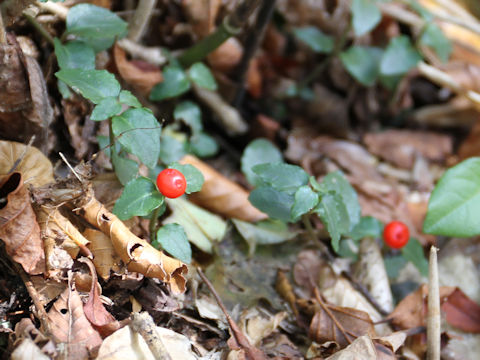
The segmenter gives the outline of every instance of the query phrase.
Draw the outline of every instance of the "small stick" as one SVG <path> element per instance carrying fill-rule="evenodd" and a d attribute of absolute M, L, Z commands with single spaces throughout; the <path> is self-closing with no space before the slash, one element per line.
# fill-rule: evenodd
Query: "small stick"
<path fill-rule="evenodd" d="M 154 358 L 160 360 L 172 360 L 163 342 L 156 329 L 156 327 L 150 315 L 146 311 L 141 313 L 133 313 L 132 317 L 132 321 L 130 324 L 132 330 L 140 334 L 143 338 L 147 344 Z"/>
<path fill-rule="evenodd" d="M 427 360 L 440 360 L 441 340 L 441 329 L 439 283 L 438 275 L 437 254 L 438 249 L 434 246 L 431 246 L 429 260 L 429 272 L 428 295 L 428 309 L 427 332 Z"/>
<path fill-rule="evenodd" d="M 35 139 L 35 135 L 33 135 L 29 141 L 29 142 L 23 151 L 20 157 L 17 159 L 16 160 L 7 174 L 9 174 L 13 173 L 23 160 L 26 155 L 27 152 L 30 148 L 32 144 Z"/>
<path fill-rule="evenodd" d="M 130 27 L 127 38 L 135 42 L 138 42 L 144 33 L 147 26 L 150 20 L 153 10 L 156 6 L 157 0 L 140 0 L 137 7 L 133 17 L 130 23 Z"/>
<path fill-rule="evenodd" d="M 7 44 L 7 40 L 5 27 L 4 26 L 2 13 L 0 10 L 0 44 Z"/>
<path fill-rule="evenodd" d="M 48 31 L 32 16 L 26 11 L 24 11 L 23 15 L 27 20 L 44 38 L 52 45 L 54 45 L 54 41 L 52 37 Z"/>
<path fill-rule="evenodd" d="M 78 180 L 82 183 L 83 183 L 82 179 L 79 176 L 75 170 L 68 161 L 65 157 L 62 152 L 59 152 L 59 154 L 62 159 L 73 173 Z"/>

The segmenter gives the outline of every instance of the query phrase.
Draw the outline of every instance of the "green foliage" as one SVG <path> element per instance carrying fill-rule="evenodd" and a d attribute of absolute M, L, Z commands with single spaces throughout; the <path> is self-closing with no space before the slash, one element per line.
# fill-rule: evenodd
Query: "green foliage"
<path fill-rule="evenodd" d="M 66 33 L 70 35 L 74 35 L 76 38 L 85 42 L 97 51 L 105 50 L 111 47 L 116 38 L 126 35 L 127 26 L 128 24 L 112 12 L 104 8 L 89 4 L 78 4 L 69 10 L 66 21 Z"/>
<path fill-rule="evenodd" d="M 253 166 L 252 170 L 260 179 L 262 183 L 269 186 L 278 191 L 291 195 L 295 194 L 295 193 L 300 186 L 307 185 L 309 181 L 309 176 L 301 167 L 284 163 L 266 163 Z"/>
<path fill-rule="evenodd" d="M 214 77 L 209 68 L 202 63 L 199 62 L 192 65 L 188 71 L 188 75 L 191 81 L 200 87 L 213 91 L 217 90 L 217 84 Z"/>
<path fill-rule="evenodd" d="M 139 166 L 137 162 L 131 159 L 126 158 L 119 155 L 114 151 L 112 154 L 112 163 L 114 167 L 115 173 L 118 179 L 122 185 L 125 185 L 136 177 L 138 173 Z"/>
<path fill-rule="evenodd" d="M 303 186 L 299 187 L 295 194 L 295 198 L 293 206 L 291 210 L 291 215 L 292 219 L 296 220 L 304 214 L 309 212 L 317 205 L 319 201 L 319 197 L 317 193 L 312 190 L 307 184 Z"/>
<path fill-rule="evenodd" d="M 165 198 L 157 191 L 155 184 L 150 179 L 143 177 L 139 177 L 133 180 L 132 180 L 126 184 L 121 196 L 114 205 L 113 212 L 121 220 L 126 220 L 134 216 L 147 216 L 155 209 L 161 205 Z"/>
<path fill-rule="evenodd" d="M 411 262 L 418 269 L 422 276 L 427 277 L 429 272 L 429 265 L 427 260 L 425 257 L 422 246 L 417 239 L 411 238 L 405 246 L 401 249 L 402 255 L 405 259 Z"/>
<path fill-rule="evenodd" d="M 122 90 L 119 95 L 119 99 L 118 97 L 119 102 L 125 105 L 136 108 L 140 108 L 143 106 L 142 105 L 139 101 L 131 92 L 126 90 Z"/>
<path fill-rule="evenodd" d="M 80 41 L 72 41 L 64 45 L 61 42 L 58 38 L 54 38 L 54 44 L 55 52 L 60 69 L 77 69 L 90 70 L 95 69 L 95 54 L 93 48 L 84 43 Z"/>
<path fill-rule="evenodd" d="M 354 77 L 357 81 L 366 86 L 372 86 L 377 80 L 379 73 L 380 60 L 381 60 L 383 54 L 383 50 L 375 47 L 357 46 L 353 46 L 340 54 L 340 58 L 343 64 L 352 77 Z"/>
<path fill-rule="evenodd" d="M 306 44 L 314 51 L 318 53 L 332 53 L 334 46 L 334 39 L 330 36 L 323 33 L 317 28 L 312 26 L 296 28 L 293 31 L 294 35 L 300 40 Z"/>
<path fill-rule="evenodd" d="M 382 236 L 384 225 L 377 219 L 371 216 L 364 216 L 366 217 L 361 217 L 359 222 L 355 226 L 348 235 L 351 238 L 356 241 L 360 240 L 367 237 L 376 238 L 381 238 Z"/>
<path fill-rule="evenodd" d="M 167 134 L 165 130 L 162 134 L 161 139 L 160 158 L 161 162 L 165 164 L 169 164 L 181 160 L 187 153 L 187 149 L 185 143 L 168 134 Z"/>
<path fill-rule="evenodd" d="M 150 94 L 150 100 L 155 101 L 159 101 L 167 99 L 176 97 L 183 94 L 189 90 L 191 86 L 189 79 L 183 69 L 178 66 L 170 65 L 163 68 L 163 74 L 164 80 L 153 88 Z"/>
<path fill-rule="evenodd" d="M 78 69 L 64 69 L 55 74 L 58 78 L 84 97 L 96 104 L 100 103 L 104 98 L 111 97 L 117 97 L 120 92 L 120 85 L 114 75 L 105 70 L 96 70 L 92 69 L 88 70 Z"/>
<path fill-rule="evenodd" d="M 416 66 L 421 59 L 421 55 L 419 53 L 413 46 L 410 40 L 407 36 L 402 35 L 391 39 L 383 55 L 380 65 L 380 71 L 382 75 L 393 76 L 402 75 L 406 73 L 412 68 Z"/>
<path fill-rule="evenodd" d="M 384 262 L 387 274 L 389 278 L 393 279 L 397 278 L 401 269 L 407 264 L 407 260 L 401 255 L 397 255 L 393 256 L 387 257 L 384 258 Z"/>
<path fill-rule="evenodd" d="M 200 107 L 195 103 L 191 101 L 183 101 L 176 106 L 173 113 L 175 120 L 180 120 L 190 127 L 194 133 L 202 131 L 203 127 L 201 117 L 202 115 Z"/>
<path fill-rule="evenodd" d="M 321 201 L 315 210 L 325 225 L 332 239 L 332 246 L 335 251 L 339 251 L 339 242 L 342 235 L 348 233 L 352 225 L 350 221 L 350 218 L 348 210 L 340 195 L 333 193 L 334 194 L 328 193 L 322 196 Z"/>
<path fill-rule="evenodd" d="M 196 155 L 200 157 L 209 157 L 215 155 L 218 151 L 218 145 L 216 141 L 209 135 L 203 132 L 200 132 L 193 135 L 190 139 L 190 150 Z"/>
<path fill-rule="evenodd" d="M 182 226 L 175 223 L 171 223 L 165 225 L 158 230 L 155 239 L 152 243 L 153 246 L 164 250 L 176 258 L 187 264 L 191 262 L 192 254 L 191 247 L 186 234 Z"/>
<path fill-rule="evenodd" d="M 439 26 L 434 23 L 428 23 L 424 29 L 420 38 L 420 44 L 430 47 L 436 52 L 442 62 L 447 62 L 449 58 L 452 51 L 452 46 L 450 41 L 443 33 Z"/>
<path fill-rule="evenodd" d="M 480 157 L 474 157 L 464 161 L 446 171 L 437 184 L 433 191 L 429 202 L 427 215 L 422 229 L 425 233 L 449 236 L 464 237 L 470 237 L 480 234 L 480 222 L 478 216 L 480 212 Z"/>
<path fill-rule="evenodd" d="M 118 101 L 116 97 L 106 97 L 99 102 L 95 107 L 91 114 L 90 119 L 96 121 L 100 121 L 105 120 L 117 114 L 122 110 L 122 106 Z"/>
<path fill-rule="evenodd" d="M 267 214 L 272 218 L 288 222 L 292 221 L 291 214 L 291 209 L 294 203 L 294 196 L 291 194 L 285 193 L 268 186 L 261 186 L 252 191 L 249 196 L 249 201 L 256 207 L 263 212 Z"/>
<path fill-rule="evenodd" d="M 351 8 L 352 14 L 352 27 L 356 35 L 357 36 L 361 36 L 372 30 L 377 26 L 380 21 L 382 17 L 381 13 L 379 9 L 373 0 L 353 0 Z"/>
<path fill-rule="evenodd" d="M 112 126 L 113 134 L 126 150 L 130 153 L 138 157 L 140 161 L 150 168 L 153 168 L 157 163 L 160 153 L 160 141 L 161 129 L 158 122 L 149 110 L 142 108 L 134 108 L 128 110 L 121 114 L 112 118 Z"/>
<path fill-rule="evenodd" d="M 200 191 L 202 187 L 204 182 L 204 178 L 201 172 L 193 166 L 189 164 L 182 164 L 174 163 L 169 166 L 169 168 L 173 168 L 179 170 L 183 174 L 186 179 L 187 183 L 186 193 L 188 194 Z"/>
<path fill-rule="evenodd" d="M 256 139 L 248 144 L 243 153 L 241 160 L 241 169 L 247 180 L 251 184 L 255 186 L 262 184 L 262 180 L 256 175 L 252 169 L 256 165 L 270 163 L 284 162 L 280 150 L 267 139 Z"/>

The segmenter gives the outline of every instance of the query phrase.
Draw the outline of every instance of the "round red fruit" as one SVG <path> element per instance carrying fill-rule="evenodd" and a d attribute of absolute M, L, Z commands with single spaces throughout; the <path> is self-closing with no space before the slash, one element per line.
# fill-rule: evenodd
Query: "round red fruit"
<path fill-rule="evenodd" d="M 390 247 L 395 249 L 399 249 L 405 246 L 409 239 L 410 235 L 408 227 L 402 222 L 398 221 L 392 221 L 385 226 L 383 233 L 384 240 L 386 244 Z"/>
<path fill-rule="evenodd" d="M 165 197 L 170 198 L 176 198 L 182 196 L 185 192 L 187 185 L 186 179 L 183 174 L 179 171 L 175 169 L 165 169 L 159 173 L 157 177 L 156 182 L 158 189 Z"/>

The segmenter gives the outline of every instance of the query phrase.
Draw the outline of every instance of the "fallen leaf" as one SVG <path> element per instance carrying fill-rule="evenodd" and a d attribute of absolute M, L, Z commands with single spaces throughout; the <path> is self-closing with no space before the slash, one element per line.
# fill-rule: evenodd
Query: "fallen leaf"
<path fill-rule="evenodd" d="M 71 144 L 75 152 L 75 156 L 78 160 L 85 158 L 91 149 L 92 143 L 92 139 L 95 139 L 96 123 L 89 118 L 93 107 L 89 101 L 79 96 L 73 96 L 69 98 L 61 100 L 62 110 L 64 121 L 67 127 L 70 138 Z"/>
<path fill-rule="evenodd" d="M 287 312 L 279 312 L 273 315 L 266 316 L 262 314 L 255 308 L 251 308 L 242 312 L 238 323 L 240 328 L 245 334 L 254 346 L 260 346 L 261 342 L 275 331 L 279 326 L 281 321 L 283 321 L 287 316 Z"/>
<path fill-rule="evenodd" d="M 199 192 L 191 194 L 189 197 L 192 201 L 200 206 L 204 207 L 215 213 L 231 218 L 236 218 L 245 221 L 258 221 L 267 218 L 267 215 L 261 212 L 250 203 L 248 199 L 249 193 L 237 184 L 233 182 L 202 161 L 190 155 L 186 155 L 181 161 L 182 164 L 190 164 L 196 167 L 202 174 L 205 180 L 202 188 Z"/>
<path fill-rule="evenodd" d="M 193 29 L 193 33 L 199 37 L 202 38 L 208 35 L 214 30 L 216 18 L 223 1 L 219 0 L 182 0 L 182 6 Z"/>
<path fill-rule="evenodd" d="M 0 238 L 5 244 L 7 253 L 11 256 L 13 260 L 21 264 L 25 271 L 31 275 L 42 274 L 45 270 L 45 255 L 42 241 L 40 237 L 40 229 L 35 217 L 33 209 L 30 203 L 30 198 L 29 193 L 23 183 L 23 179 L 20 173 L 16 172 L 8 176 L 3 178 L 0 183 L 0 198 L 2 202 L 0 205 Z"/>
<path fill-rule="evenodd" d="M 115 272 L 120 270 L 120 259 L 115 252 L 113 245 L 109 237 L 103 233 L 94 229 L 86 229 L 83 234 L 90 242 L 88 246 L 94 257 L 93 260 L 94 265 L 97 272 L 104 280 L 108 280 L 110 277 L 111 271 Z"/>
<path fill-rule="evenodd" d="M 157 315 L 162 315 L 168 312 L 171 312 L 179 310 L 179 303 L 170 295 L 166 286 L 156 283 L 151 279 L 146 279 L 143 286 L 138 289 L 135 293 L 137 301 L 143 308 L 146 311 L 154 317 Z"/>
<path fill-rule="evenodd" d="M 234 70 L 239 63 L 242 57 L 243 53 L 243 47 L 237 38 L 231 37 L 224 42 L 216 49 L 208 54 L 207 59 L 211 67 L 215 70 L 224 73 L 228 73 Z"/>
<path fill-rule="evenodd" d="M 25 360 L 29 359 L 44 360 L 48 360 L 51 358 L 44 354 L 36 344 L 30 339 L 28 338 L 23 340 L 20 344 L 16 346 L 15 350 L 12 353 L 10 359 L 15 360 Z"/>
<path fill-rule="evenodd" d="M 247 72 L 246 79 L 246 87 L 248 92 L 254 99 L 258 99 L 262 96 L 263 78 L 260 67 L 259 60 L 258 58 L 253 58 L 250 62 Z"/>
<path fill-rule="evenodd" d="M 64 282 L 60 282 L 50 279 L 46 279 L 42 276 L 31 276 L 30 278 L 33 284 L 39 295 L 39 299 L 42 303 L 47 304 L 58 297 L 66 288 L 66 284 Z"/>
<path fill-rule="evenodd" d="M 0 176 L 8 173 L 18 161 L 15 171 L 21 172 L 24 180 L 24 184 L 31 185 L 38 187 L 54 182 L 53 173 L 53 168 L 49 159 L 39 150 L 33 146 L 28 147 L 27 145 L 17 142 L 1 140 L 0 143 Z"/>
<path fill-rule="evenodd" d="M 456 288 L 441 305 L 441 309 L 446 315 L 446 321 L 452 326 L 468 333 L 480 333 L 480 306 L 465 295 L 460 289 Z"/>

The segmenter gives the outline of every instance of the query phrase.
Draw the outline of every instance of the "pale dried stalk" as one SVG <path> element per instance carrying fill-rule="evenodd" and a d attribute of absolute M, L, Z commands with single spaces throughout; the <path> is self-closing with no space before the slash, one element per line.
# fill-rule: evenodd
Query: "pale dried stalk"
<path fill-rule="evenodd" d="M 427 360 L 440 360 L 441 330 L 440 307 L 440 297 L 437 260 L 437 253 L 438 249 L 433 246 L 430 248 L 429 265 L 428 301 L 427 339 Z"/>
<path fill-rule="evenodd" d="M 140 0 L 134 15 L 130 23 L 128 37 L 131 41 L 137 42 L 141 39 L 150 20 L 152 12 L 156 5 L 157 0 Z"/>
<path fill-rule="evenodd" d="M 163 342 L 156 329 L 156 327 L 151 316 L 146 311 L 141 313 L 133 313 L 132 317 L 132 321 L 130 325 L 133 331 L 140 334 L 143 337 L 155 359 L 162 360 L 172 360 Z"/>
<path fill-rule="evenodd" d="M 69 9 L 65 6 L 59 3 L 51 2 L 53 1 L 48 1 L 44 3 L 37 1 L 36 4 L 39 8 L 45 11 L 55 14 L 59 18 L 62 20 L 66 20 L 68 13 Z"/>

